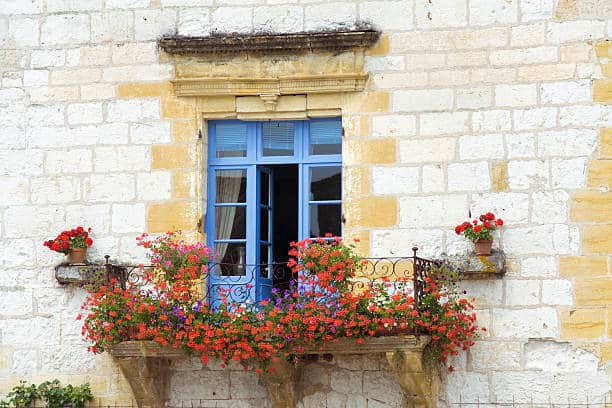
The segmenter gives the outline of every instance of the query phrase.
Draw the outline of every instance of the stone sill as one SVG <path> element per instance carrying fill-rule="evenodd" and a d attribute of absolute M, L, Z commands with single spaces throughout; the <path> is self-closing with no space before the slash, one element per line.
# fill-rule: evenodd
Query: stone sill
<path fill-rule="evenodd" d="M 357 48 L 367 48 L 373 45 L 379 38 L 380 32 L 373 30 L 353 30 L 355 31 L 298 33 L 231 35 L 216 35 L 205 37 L 194 37 L 172 36 L 163 37 L 159 41 L 159 46 L 170 54 L 203 54 L 248 52 L 253 53 L 304 52 L 319 50 L 326 50 L 339 51 Z"/>
<path fill-rule="evenodd" d="M 503 251 L 493 250 L 490 256 L 481 256 L 474 253 L 470 253 L 466 255 L 462 255 L 450 256 L 443 258 L 443 263 L 459 273 L 459 279 L 464 280 L 491 279 L 499 279 L 503 277 L 506 271 L 505 260 L 505 255 Z"/>
<path fill-rule="evenodd" d="M 71 284 L 84 285 L 107 280 L 113 277 L 120 277 L 125 276 L 127 269 L 125 266 L 110 264 L 107 257 L 106 263 L 92 263 L 76 264 L 64 263 L 60 264 L 55 267 L 55 277 L 58 282 L 62 284 Z"/>
<path fill-rule="evenodd" d="M 370 337 L 363 339 L 363 343 L 358 343 L 356 338 L 344 338 L 321 349 L 309 349 L 296 354 L 302 355 L 335 354 L 360 354 L 381 353 L 385 354 L 391 370 L 403 391 L 407 404 L 412 403 L 425 407 L 434 407 L 436 399 L 433 392 L 432 379 L 424 370 L 422 360 L 423 350 L 430 340 L 427 336 L 404 335 L 402 336 Z M 163 408 L 167 400 L 171 359 L 187 356 L 185 351 L 160 346 L 152 341 L 127 341 L 115 345 L 110 353 L 129 383 L 140 408 Z M 296 406 L 295 382 L 299 381 L 301 366 L 289 363 L 286 359 L 281 358 L 273 364 L 274 372 L 261 374 L 260 378 L 267 388 L 272 407 L 277 408 L 292 408 Z"/>

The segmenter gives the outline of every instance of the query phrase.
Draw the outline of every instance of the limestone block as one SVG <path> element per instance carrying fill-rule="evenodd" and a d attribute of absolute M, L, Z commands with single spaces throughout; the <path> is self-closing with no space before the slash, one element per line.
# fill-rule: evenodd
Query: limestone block
<path fill-rule="evenodd" d="M 607 261 L 606 257 L 592 256 L 569 256 L 565 257 L 561 257 L 559 263 L 560 275 L 563 277 L 573 277 L 585 279 L 607 275 Z"/>
<path fill-rule="evenodd" d="M 103 121 L 102 112 L 102 103 L 84 103 L 72 104 L 68 105 L 66 111 L 69 125 L 80 124 L 84 124 L 99 123 Z"/>
<path fill-rule="evenodd" d="M 506 280 L 506 304 L 510 306 L 516 306 L 535 305 L 540 303 L 540 281 L 536 280 Z"/>
<path fill-rule="evenodd" d="M 459 287 L 466 291 L 467 298 L 474 298 L 476 307 L 491 306 L 499 306 L 502 304 L 503 294 L 503 284 L 501 280 L 496 279 L 492 280 L 489 279 L 485 280 L 463 280 L 459 283 Z M 474 267 L 468 267 L 468 271 L 477 269 Z M 460 264 L 461 263 L 456 261 L 455 264 Z"/>
<path fill-rule="evenodd" d="M 510 44 L 515 47 L 522 46 L 536 46 L 545 44 L 546 23 L 536 23 L 527 25 L 515 26 L 511 28 L 511 37 Z M 527 6 L 533 5 L 536 1 L 532 0 L 527 0 Z M 527 15 L 528 16 L 523 15 L 523 20 L 530 19 L 531 16 Z M 536 2 L 542 4 L 541 0 Z"/>
<path fill-rule="evenodd" d="M 418 228 L 426 225 L 429 227 L 448 227 L 456 225 L 457 220 L 463 219 L 467 213 L 467 196 L 462 194 L 455 194 L 453 195 L 412 197 L 408 200 L 401 200 L 399 203 L 399 228 Z"/>
<path fill-rule="evenodd" d="M 489 370 L 519 370 L 521 364 L 522 346 L 522 342 L 498 342 L 476 341 L 474 345 L 470 348 L 469 352 L 472 358 L 472 368 L 474 371 L 485 372 Z M 456 376 L 459 374 L 451 375 L 451 377 Z M 466 396 L 466 393 L 461 394 Z"/>
<path fill-rule="evenodd" d="M 465 372 L 448 374 L 445 386 L 446 398 L 450 401 L 457 401 L 461 400 L 462 402 L 471 403 L 478 401 L 487 401 L 489 393 L 489 385 L 485 374 Z"/>
<path fill-rule="evenodd" d="M 516 228 L 507 228 L 504 232 L 504 249 L 507 253 L 518 254 L 567 254 L 577 249 L 578 243 L 578 232 L 576 228 L 561 224 L 549 224 L 545 225 Z"/>
<path fill-rule="evenodd" d="M 166 82 L 161 82 L 158 81 L 154 82 L 136 82 L 120 84 L 118 87 L 117 92 L 118 96 L 122 98 L 132 98 L 155 97 L 161 96 L 169 90 L 169 84 Z"/>
<path fill-rule="evenodd" d="M 434 3 L 424 2 L 417 2 L 415 11 L 417 28 L 422 29 L 456 27 L 463 27 L 467 25 L 467 0 L 461 0 L 459 1 L 445 0 Z"/>
<path fill-rule="evenodd" d="M 88 349 L 79 345 L 68 346 L 64 345 L 43 348 L 41 363 L 41 370 L 47 373 L 80 374 L 93 370 L 95 366 L 95 356 L 86 350 Z"/>
<path fill-rule="evenodd" d="M 7 288 L 0 291 L 0 315 L 7 316 L 26 316 L 32 313 L 33 300 L 32 295 L 32 291 L 23 289 L 19 290 L 14 289 L 12 290 Z"/>
<path fill-rule="evenodd" d="M 27 319 L 10 319 L 0 320 L 0 330 L 3 334 L 0 345 L 19 345 L 25 347 L 35 347 L 41 344 L 52 346 L 60 344 L 60 327 L 58 319 L 54 317 L 42 317 L 38 316 Z"/>
<path fill-rule="evenodd" d="M 19 268 L 33 266 L 35 249 L 34 251 L 34 242 L 30 239 L 12 239 L 7 241 L 4 245 L 0 246 L 0 264 L 4 267 L 21 267 Z"/>
<path fill-rule="evenodd" d="M 583 229 L 583 250 L 587 253 L 612 253 L 612 243 L 610 239 L 612 232 L 612 224 L 604 224 L 602 225 L 596 225 L 588 226 Z"/>
<path fill-rule="evenodd" d="M 511 117 L 511 112 L 507 110 L 485 110 L 483 111 L 474 112 L 472 116 L 471 129 L 478 132 L 495 132 L 511 130 L 512 126 Z"/>
<path fill-rule="evenodd" d="M 197 214 L 195 203 L 186 201 L 170 201 L 165 203 L 155 204 L 150 204 L 148 207 L 147 230 L 150 232 L 165 232 L 169 230 L 183 230 L 187 231 L 195 229 Z"/>
<path fill-rule="evenodd" d="M 0 150 L 0 174 L 5 175 L 40 175 L 43 171 L 43 151 L 38 149 L 29 149 L 25 150 Z"/>
<path fill-rule="evenodd" d="M 410 248 L 416 244 L 419 248 L 419 256 L 427 257 L 438 256 L 444 251 L 443 244 L 444 230 L 428 229 L 378 229 L 373 231 L 371 239 L 372 251 L 371 256 L 376 257 L 411 256 L 411 252 Z M 402 246 L 398 248 L 397 242 L 403 242 Z"/>
<path fill-rule="evenodd" d="M 609 107 L 607 106 L 596 104 L 591 104 L 587 105 L 576 105 L 569 107 L 559 107 L 559 122 L 561 126 L 587 126 L 595 124 L 600 125 L 604 125 L 608 120 L 610 114 Z M 592 97 L 596 100 L 596 94 Z"/>
<path fill-rule="evenodd" d="M 606 322 L 605 309 L 603 308 L 573 309 L 566 310 L 561 313 L 561 337 L 565 339 L 595 339 L 599 338 L 605 334 L 605 328 Z"/>
<path fill-rule="evenodd" d="M 422 191 L 426 193 L 439 192 L 444 191 L 446 184 L 444 176 L 444 170 L 441 164 L 436 165 L 426 165 L 422 167 Z"/>
<path fill-rule="evenodd" d="M 457 89 L 455 95 L 458 109 L 478 109 L 490 107 L 492 103 L 492 88 L 487 86 L 483 87 L 474 87 L 459 89 Z"/>
<path fill-rule="evenodd" d="M 362 196 L 364 197 L 346 199 L 344 203 L 344 211 L 346 215 L 346 226 L 372 227 L 385 227 L 395 225 L 397 221 L 398 206 L 397 199 L 393 197 Z"/>
<path fill-rule="evenodd" d="M 211 32 L 228 33 L 234 32 L 235 33 L 247 33 L 252 31 L 252 16 L 253 10 L 248 7 L 219 7 L 212 12 L 211 19 L 212 21 Z"/>
<path fill-rule="evenodd" d="M 396 140 L 391 138 L 386 139 L 366 140 L 354 140 L 346 141 L 343 145 L 345 153 L 343 160 L 346 165 L 371 164 L 389 164 L 396 163 L 397 159 L 397 153 Z"/>
<path fill-rule="evenodd" d="M 434 111 L 441 111 L 450 110 L 453 105 L 453 89 L 431 89 L 429 90 L 411 90 L 395 91 L 393 94 L 393 112 L 411 112 Z"/>
<path fill-rule="evenodd" d="M 453 48 L 450 32 L 446 31 L 412 31 L 414 32 L 399 33 L 390 35 L 391 52 L 400 54 L 415 51 L 442 51 Z"/>
<path fill-rule="evenodd" d="M 558 270 L 559 270 L 556 259 L 552 257 L 541 256 L 543 257 L 530 257 L 522 259 L 520 274 L 525 277 L 553 277 L 559 274 Z"/>
<path fill-rule="evenodd" d="M 459 140 L 459 158 L 463 160 L 484 159 L 488 158 L 495 159 L 499 159 L 504 157 L 504 151 L 503 134 L 489 134 L 491 135 L 473 136 L 462 136 Z"/>
<path fill-rule="evenodd" d="M 110 46 L 104 45 L 94 46 L 84 47 L 80 48 L 80 65 L 100 66 L 110 64 L 111 60 L 111 50 Z"/>
<path fill-rule="evenodd" d="M 51 15 L 46 17 L 41 26 L 41 32 L 40 41 L 42 46 L 50 46 L 70 44 L 71 45 L 88 42 L 90 38 L 90 28 L 89 30 L 90 18 L 88 14 L 64 14 L 62 15 Z"/>
<path fill-rule="evenodd" d="M 608 187 L 612 185 L 612 160 L 594 160 L 589 163 L 587 183 L 589 187 Z"/>
<path fill-rule="evenodd" d="M 556 125 L 557 108 L 545 107 L 543 108 L 536 108 L 515 110 L 513 111 L 514 125 L 514 129 L 519 131 L 524 130 L 551 128 Z"/>
<path fill-rule="evenodd" d="M 73 202 L 79 200 L 81 196 L 81 185 L 79 177 L 66 176 L 59 177 L 53 176 L 32 179 L 31 184 L 31 200 L 33 204 L 51 204 Z"/>
<path fill-rule="evenodd" d="M 303 32 L 303 27 L 302 23 L 304 16 L 302 7 L 291 5 L 275 5 L 271 6 L 255 7 L 253 11 L 253 27 L 256 32 L 269 30 L 268 31 L 284 33 L 295 32 Z"/>
<path fill-rule="evenodd" d="M 520 3 L 521 15 L 521 21 L 527 21 L 542 20 L 550 18 L 552 16 L 554 8 L 553 0 L 547 0 L 543 1 L 539 0 L 526 0 Z"/>
<path fill-rule="evenodd" d="M 575 295 L 576 305 L 593 306 L 601 306 L 610 305 L 612 302 L 612 279 L 595 279 L 591 280 L 577 280 L 575 283 Z"/>
<path fill-rule="evenodd" d="M 167 121 L 162 122 L 148 123 L 139 123 L 130 125 L 130 141 L 135 144 L 142 144 L 146 145 L 166 143 L 171 142 L 171 123 Z"/>
<path fill-rule="evenodd" d="M 435 139 L 403 140 L 399 141 L 399 163 L 403 164 L 422 163 L 444 163 L 454 160 L 456 153 L 456 138 L 437 138 Z"/>
<path fill-rule="evenodd" d="M 537 104 L 537 89 L 535 84 L 522 84 L 518 85 L 499 85 L 495 87 L 495 105 L 501 107 L 511 107 L 532 106 Z"/>
<path fill-rule="evenodd" d="M 377 400 L 384 403 L 388 406 L 401 406 L 402 400 L 403 400 L 402 391 L 392 373 L 387 371 L 375 371 L 369 373 L 364 381 L 363 388 L 364 396 L 369 399 Z"/>
<path fill-rule="evenodd" d="M 50 231 L 60 231 L 65 227 L 63 219 L 65 211 L 62 206 L 50 205 L 41 207 L 27 206 L 16 206 L 8 207 L 5 212 L 4 236 L 11 238 L 38 237 L 43 237 L 48 235 Z"/>
<path fill-rule="evenodd" d="M 365 70 L 369 72 L 386 71 L 401 71 L 405 69 L 405 60 L 403 56 L 367 56 L 365 62 Z"/>
<path fill-rule="evenodd" d="M 38 360 L 38 351 L 35 349 L 18 349 L 14 350 L 11 356 L 11 360 L 10 373 L 15 376 L 28 376 L 36 374 L 38 370 L 37 364 Z"/>
<path fill-rule="evenodd" d="M 120 201 L 118 202 L 130 201 L 135 197 L 135 177 L 130 174 L 93 174 L 85 180 L 85 199 L 95 202 L 102 202 L 106 201 L 111 202 Z"/>
<path fill-rule="evenodd" d="M 558 52 L 557 47 L 543 47 L 535 47 L 510 50 L 493 50 L 490 57 L 492 66 L 522 65 L 523 64 L 533 64 L 551 62 L 556 62 Z M 482 2 L 487 0 L 478 0 Z"/>
<path fill-rule="evenodd" d="M 526 161 L 508 161 L 508 169 L 509 185 L 511 189 L 526 189 L 534 187 L 546 188 L 550 185 L 547 161 L 541 160 L 530 160 Z"/>
<path fill-rule="evenodd" d="M 529 205 L 528 194 L 522 193 L 510 193 L 500 192 L 498 193 L 492 193 L 476 194 L 472 196 L 472 204 L 471 206 L 472 214 L 476 215 L 491 211 L 508 223 L 515 224 L 528 222 L 528 217 Z"/>
<path fill-rule="evenodd" d="M 59 125 L 63 126 L 65 122 L 64 117 L 65 108 L 64 105 L 59 104 L 55 105 L 44 106 L 40 105 L 32 105 L 27 108 L 27 119 L 30 123 L 34 123 L 40 126 L 48 126 Z"/>
<path fill-rule="evenodd" d="M 496 337 L 507 338 L 546 337 L 557 337 L 559 333 L 559 323 L 556 308 L 544 307 L 532 309 L 493 309 L 493 333 Z"/>
<path fill-rule="evenodd" d="M 115 146 L 113 147 L 98 147 L 94 149 L 94 170 L 99 173 L 125 171 L 130 171 L 149 170 L 151 167 L 151 158 L 148 146 Z"/>
<path fill-rule="evenodd" d="M 544 83 L 540 85 L 540 96 L 542 103 L 549 104 L 564 104 L 588 102 L 591 100 L 590 81 L 579 80 L 581 81 L 569 81 Z"/>
<path fill-rule="evenodd" d="M 153 63 L 157 61 L 157 46 L 155 42 L 141 42 L 139 43 L 126 43 L 114 44 L 112 47 L 112 60 L 113 64 L 123 65 L 130 64 L 142 64 Z M 145 80 L 142 77 L 134 76 L 140 80 Z"/>
<path fill-rule="evenodd" d="M 491 179 L 489 170 L 489 166 L 487 162 L 476 162 L 474 163 L 453 163 L 448 166 L 448 187 L 449 191 L 485 191 L 491 189 Z"/>
<path fill-rule="evenodd" d="M 546 131 L 538 134 L 538 157 L 557 156 L 567 156 L 571 157 L 580 156 L 590 156 L 595 149 L 598 137 L 596 130 L 584 129 L 573 129 L 566 131 Z"/>
<path fill-rule="evenodd" d="M 553 280 L 542 280 L 542 303 L 546 305 L 573 305 L 573 289 L 571 281 L 559 279 Z"/>
<path fill-rule="evenodd" d="M 305 24 L 304 29 L 307 31 L 314 31 L 322 29 L 337 28 L 341 28 L 348 29 L 352 28 L 357 17 L 356 4 L 345 2 L 334 2 L 320 5 L 310 5 L 305 8 Z"/>
<path fill-rule="evenodd" d="M 359 4 L 359 13 L 360 19 L 370 22 L 376 26 L 383 27 L 388 30 L 411 30 L 413 27 L 413 12 L 411 7 L 400 1 L 384 1 L 380 2 L 366 2 Z M 370 49 L 370 55 L 372 50 Z"/>
<path fill-rule="evenodd" d="M 23 85 L 26 87 L 41 86 L 45 86 L 49 84 L 49 71 L 45 70 L 41 70 L 37 69 L 38 70 L 30 70 L 24 71 L 23 76 Z"/>
<path fill-rule="evenodd" d="M 571 220 L 581 222 L 588 221 L 596 221 L 605 222 L 612 221 L 612 193 L 608 193 L 595 191 L 583 191 L 574 193 L 573 198 L 571 212 Z"/>
<path fill-rule="evenodd" d="M 586 176 L 587 158 L 576 158 L 574 159 L 557 159 L 551 160 L 552 186 L 554 188 L 561 188 L 576 189 L 584 187 L 586 183 Z"/>
<path fill-rule="evenodd" d="M 142 200 L 149 201 L 161 201 L 170 199 L 172 186 L 170 173 L 162 171 L 157 172 L 141 173 L 137 174 L 137 197 Z"/>
<path fill-rule="evenodd" d="M 468 112 L 442 112 L 440 113 L 427 113 L 421 114 L 419 119 L 420 133 L 423 136 L 437 136 L 445 134 L 460 133 L 468 131 L 470 123 L 469 114 Z"/>
<path fill-rule="evenodd" d="M 605 27 L 605 23 L 602 21 L 590 20 L 582 20 L 578 21 L 551 22 L 548 26 L 547 39 L 552 43 L 562 43 L 566 42 L 579 41 L 583 42 L 589 40 L 599 39 L 604 37 Z"/>
<path fill-rule="evenodd" d="M 469 3 L 469 21 L 470 25 L 482 25 L 515 23 L 518 19 L 518 2 L 493 1 L 485 0 L 476 0 Z"/>
<path fill-rule="evenodd" d="M 418 192 L 419 186 L 419 167 L 372 167 L 372 194 L 410 194 Z"/>
<path fill-rule="evenodd" d="M 119 8 L 124 9 L 149 7 L 149 0 L 107 0 L 106 5 L 107 8 Z"/>
<path fill-rule="evenodd" d="M 116 87 L 111 85 L 103 84 L 93 84 L 91 85 L 84 85 L 80 87 L 81 97 L 82 100 L 101 100 L 114 98 L 116 94 Z"/>
<path fill-rule="evenodd" d="M 259 379 L 257 374 L 253 371 L 231 371 L 229 377 L 230 382 L 229 389 L 230 395 L 232 399 L 251 398 L 255 397 L 266 398 L 266 390 L 264 386 L 259 384 Z"/>
<path fill-rule="evenodd" d="M 131 12 L 123 11 L 108 11 L 100 13 L 92 13 L 91 18 L 91 38 L 93 42 L 122 41 L 127 41 L 134 38 L 133 37 L 134 24 L 132 14 Z"/>
<path fill-rule="evenodd" d="M 173 67 L 168 64 L 148 64 L 146 65 L 136 65 L 128 66 L 108 67 L 104 68 L 102 79 L 108 82 L 132 81 L 135 77 L 141 80 L 147 81 L 166 80 L 171 79 Z"/>
<path fill-rule="evenodd" d="M 145 208 L 144 204 L 113 204 L 112 209 L 112 231 L 116 233 L 141 232 L 145 230 Z"/>
<path fill-rule="evenodd" d="M 119 100 L 111 101 L 107 106 L 108 111 L 107 118 L 108 122 L 135 122 L 159 119 L 160 117 L 160 108 L 158 100 L 154 98 L 141 98 L 143 99 Z"/>
<path fill-rule="evenodd" d="M 27 178 L 20 176 L 0 176 L 0 202 L 4 203 L 4 205 L 13 205 L 26 204 L 28 200 L 28 192 L 30 189 L 30 184 Z"/>
<path fill-rule="evenodd" d="M 45 161 L 44 165 L 46 173 L 57 174 L 92 172 L 92 152 L 88 149 L 68 149 L 66 150 L 48 150 L 46 153 Z"/>
<path fill-rule="evenodd" d="M 535 192 L 532 195 L 532 212 L 531 221 L 534 223 L 539 223 L 543 224 L 548 223 L 563 223 L 567 222 L 567 218 L 569 196 L 565 191 L 561 190 L 555 190 L 557 191 Z"/>
<path fill-rule="evenodd" d="M 64 65 L 65 59 L 65 54 L 64 50 L 32 50 L 30 58 L 30 64 L 31 68 L 39 68 L 56 67 Z"/>
<path fill-rule="evenodd" d="M 492 374 L 491 388 L 498 401 L 503 402 L 510 403 L 514 402 L 519 403 L 529 403 L 533 402 L 548 403 L 549 396 L 552 383 L 552 375 L 549 373 L 544 373 L 536 371 L 494 371 Z"/>

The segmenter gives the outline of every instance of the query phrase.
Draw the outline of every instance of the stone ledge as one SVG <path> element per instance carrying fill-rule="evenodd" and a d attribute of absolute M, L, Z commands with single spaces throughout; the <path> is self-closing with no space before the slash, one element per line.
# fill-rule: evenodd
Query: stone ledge
<path fill-rule="evenodd" d="M 506 271 L 505 262 L 505 255 L 503 251 L 493 250 L 490 256 L 482 256 L 471 253 L 464 255 L 447 256 L 443 259 L 443 263 L 459 273 L 459 279 L 465 280 L 478 279 L 497 279 L 502 278 Z"/>
<path fill-rule="evenodd" d="M 353 31 L 299 33 L 263 34 L 233 35 L 216 35 L 205 37 L 190 37 L 172 36 L 164 37 L 159 40 L 159 46 L 170 54 L 196 54 L 235 53 L 246 52 L 251 53 L 308 52 L 318 50 L 344 50 L 358 48 L 367 48 L 373 45 L 379 38 L 380 32 L 373 30 L 356 30 Z"/>
<path fill-rule="evenodd" d="M 344 338 L 321 349 L 308 349 L 295 354 L 301 355 L 316 354 L 360 354 L 381 353 L 385 354 L 392 372 L 402 390 L 407 406 L 435 407 L 435 388 L 433 378 L 424 370 L 422 361 L 423 351 L 430 339 L 426 336 L 401 335 L 384 337 L 368 337 L 363 339 L 363 343 L 358 343 L 356 338 Z M 169 368 L 171 359 L 185 356 L 187 352 L 167 347 L 161 347 L 153 341 L 126 341 L 114 346 L 110 352 L 129 383 L 140 408 L 161 408 L 165 406 L 168 393 Z M 297 400 L 295 384 L 300 378 L 300 364 L 295 365 L 290 363 L 282 357 L 273 363 L 274 371 L 261 374 L 261 379 L 265 384 L 273 408 L 292 408 L 296 406 Z"/>
<path fill-rule="evenodd" d="M 63 263 L 55 267 L 55 277 L 58 282 L 64 284 L 86 284 L 108 280 L 113 277 L 119 277 L 125 275 L 126 267 L 110 264 L 75 264 Z"/>

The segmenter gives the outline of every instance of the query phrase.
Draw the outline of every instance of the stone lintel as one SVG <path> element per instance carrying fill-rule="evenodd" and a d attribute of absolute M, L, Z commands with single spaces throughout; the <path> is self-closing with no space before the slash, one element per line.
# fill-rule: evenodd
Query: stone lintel
<path fill-rule="evenodd" d="M 378 41 L 381 32 L 373 30 L 356 30 L 352 31 L 295 33 L 263 34 L 241 34 L 214 35 L 205 37 L 167 36 L 159 39 L 159 46 L 170 54 L 199 54 L 236 53 L 263 54 L 309 52 L 320 50 L 335 50 L 339 51 L 357 48 L 368 48 Z"/>
<path fill-rule="evenodd" d="M 307 75 L 295 76 L 284 76 L 272 78 L 224 77 L 185 78 L 172 80 L 176 96 L 263 96 L 270 98 L 274 95 L 291 95 L 325 93 L 355 92 L 364 90 L 368 75 L 364 73 L 352 73 L 349 74 Z"/>

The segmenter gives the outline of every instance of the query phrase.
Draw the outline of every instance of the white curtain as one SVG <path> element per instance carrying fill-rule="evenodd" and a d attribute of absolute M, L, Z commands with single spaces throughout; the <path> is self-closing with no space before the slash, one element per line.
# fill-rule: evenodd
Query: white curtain
<path fill-rule="evenodd" d="M 245 171 L 241 170 L 218 170 L 216 180 L 216 203 L 236 203 L 239 197 L 242 180 L 245 175 Z M 233 227 L 236 214 L 236 206 L 225 206 L 223 207 L 216 207 L 216 238 L 219 239 L 229 238 Z M 218 252 L 219 260 L 223 260 L 228 249 L 228 243 L 219 243 L 216 248 Z"/>

